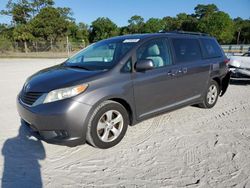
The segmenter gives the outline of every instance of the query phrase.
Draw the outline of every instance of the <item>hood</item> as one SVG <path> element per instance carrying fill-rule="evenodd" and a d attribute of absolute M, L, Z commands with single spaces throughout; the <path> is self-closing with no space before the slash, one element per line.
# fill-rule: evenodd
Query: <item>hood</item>
<path fill-rule="evenodd" d="M 61 65 L 57 65 L 52 67 L 44 69 L 36 73 L 27 79 L 27 81 L 24 86 L 25 93 L 26 92 L 45 92 L 43 93 L 49 92 L 56 89 L 72 86 L 83 83 L 89 78 L 95 76 L 104 72 L 104 71 L 97 70 L 99 71 L 90 71 L 82 69 L 77 68 L 73 68 Z"/>
<path fill-rule="evenodd" d="M 250 57 L 236 56 L 232 56 L 231 58 L 230 56 L 230 61 L 229 63 L 230 65 L 235 67 L 240 68 L 250 69 Z"/>

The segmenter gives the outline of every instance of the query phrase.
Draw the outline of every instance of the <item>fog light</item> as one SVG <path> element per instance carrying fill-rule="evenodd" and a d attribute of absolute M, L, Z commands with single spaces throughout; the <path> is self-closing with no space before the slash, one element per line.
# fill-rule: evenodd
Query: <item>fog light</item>
<path fill-rule="evenodd" d="M 67 131 L 59 130 L 55 131 L 41 131 L 39 132 L 41 136 L 45 138 L 46 139 L 64 139 L 68 137 L 68 135 Z"/>
<path fill-rule="evenodd" d="M 61 130 L 60 131 L 56 131 L 54 132 L 58 135 L 56 136 L 61 139 L 69 137 L 68 136 L 68 135 L 67 131 Z"/>

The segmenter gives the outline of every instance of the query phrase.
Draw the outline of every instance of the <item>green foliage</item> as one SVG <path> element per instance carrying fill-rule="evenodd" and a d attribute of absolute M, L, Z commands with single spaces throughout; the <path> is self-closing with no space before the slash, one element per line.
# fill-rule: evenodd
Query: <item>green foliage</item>
<path fill-rule="evenodd" d="M 235 19 L 234 20 L 234 25 L 235 31 L 234 38 L 233 42 L 238 44 L 245 43 L 249 44 L 250 42 L 250 19 L 243 20 L 242 18 L 237 18 Z"/>
<path fill-rule="evenodd" d="M 201 19 L 210 15 L 214 13 L 219 11 L 218 7 L 214 4 L 203 5 L 199 4 L 194 8 L 195 12 L 195 15 L 197 19 Z"/>
<path fill-rule="evenodd" d="M 61 14 L 61 12 L 60 10 L 53 7 L 47 7 L 42 9 L 41 10 L 41 11 L 35 16 L 31 22 L 31 25 L 33 29 L 34 36 L 37 38 L 42 38 L 46 40 L 48 40 L 55 41 L 57 38 L 65 35 L 68 29 L 69 22 L 65 19 L 65 15 Z"/>
<path fill-rule="evenodd" d="M 197 22 L 198 22 L 196 18 L 192 15 L 189 15 L 185 13 L 180 13 L 179 15 L 178 13 L 176 20 L 177 24 L 177 28 L 178 30 L 191 31 L 197 31 Z"/>
<path fill-rule="evenodd" d="M 90 37 L 91 42 L 94 42 L 111 37 L 118 35 L 119 31 L 117 25 L 114 23 L 108 18 L 100 17 L 102 18 L 99 18 L 93 22 L 92 23 Z"/>
<path fill-rule="evenodd" d="M 21 24 L 17 26 L 16 26 L 13 31 L 13 37 L 15 41 L 19 41 L 23 42 L 24 46 L 25 53 L 28 53 L 28 50 L 27 41 L 31 41 L 34 40 L 34 37 L 31 30 L 32 30 L 32 28 L 30 24 Z"/>
<path fill-rule="evenodd" d="M 25 24 L 37 14 L 43 8 L 48 7 L 54 5 L 54 0 L 9 0 L 6 6 L 6 10 L 2 10 L 0 13 L 0 14 L 4 15 L 8 15 L 12 17 L 12 20 L 14 24 Z"/>
<path fill-rule="evenodd" d="M 194 10 L 195 10 L 195 14 L 194 15 L 197 19 L 198 20 L 197 25 L 197 30 L 201 32 L 207 33 L 217 38 L 218 41 L 223 44 L 228 43 L 229 43 L 233 40 L 234 30 L 234 24 L 232 20 L 228 14 L 219 10 L 217 6 L 213 4 L 209 4 L 207 5 L 197 5 Z"/>
<path fill-rule="evenodd" d="M 32 33 L 32 28 L 30 24 L 21 24 L 14 28 L 13 32 L 13 36 L 14 40 L 19 41 L 30 41 L 34 39 L 34 37 Z"/>
<path fill-rule="evenodd" d="M 78 25 L 78 29 L 77 33 L 76 38 L 78 41 L 80 40 L 84 41 L 84 44 L 85 46 L 89 44 L 89 34 L 88 25 L 80 22 Z"/>
<path fill-rule="evenodd" d="M 143 32 L 144 22 L 144 18 L 140 17 L 142 16 L 135 15 L 131 17 L 128 21 L 129 25 L 128 26 L 128 32 L 132 34 L 135 33 L 141 33 Z"/>
<path fill-rule="evenodd" d="M 31 17 L 31 12 L 32 10 L 28 1 L 27 0 L 23 0 L 17 3 L 16 3 L 11 0 L 9 0 L 6 6 L 6 10 L 2 10 L 0 13 L 0 14 L 5 15 L 12 16 L 12 20 L 14 24 L 26 24 L 29 20 Z"/>
<path fill-rule="evenodd" d="M 5 42 L 7 47 L 3 50 L 9 49 L 13 42 L 21 42 L 25 48 L 26 53 L 28 50 L 28 42 L 33 45 L 37 42 L 42 41 L 47 44 L 50 43 L 52 48 L 52 43 L 66 40 L 67 35 L 70 42 L 76 42 L 82 46 L 87 46 L 90 42 L 94 42 L 118 35 L 132 34 L 137 33 L 154 33 L 163 30 L 168 31 L 179 30 L 199 32 L 207 33 L 217 38 L 220 43 L 236 43 L 241 44 L 250 43 L 250 20 L 238 18 L 232 20 L 227 13 L 220 11 L 217 6 L 213 4 L 203 5 L 200 4 L 195 7 L 193 14 L 179 13 L 176 17 L 152 18 L 146 21 L 141 16 L 137 15 L 132 16 L 128 21 L 128 25 L 120 28 L 108 18 L 101 17 L 91 23 L 91 27 L 83 23 L 75 23 L 71 9 L 66 7 L 54 7 L 54 0 L 8 0 L 6 7 L 6 9 L 1 11 L 0 14 L 7 15 L 12 17 L 12 24 L 8 25 L 0 24 L 0 31 L 1 47 L 2 49 Z"/>
<path fill-rule="evenodd" d="M 40 13 L 38 12 L 43 8 L 48 7 L 54 5 L 54 1 L 52 0 L 31 0 L 30 5 L 32 7 L 33 13 L 33 17 L 36 13 Z"/>
<path fill-rule="evenodd" d="M 164 29 L 164 27 L 163 20 L 161 19 L 154 18 L 150 18 L 144 25 L 143 29 L 141 30 L 145 33 L 155 33 L 160 31 Z"/>
<path fill-rule="evenodd" d="M 11 40 L 10 40 L 7 38 L 1 35 L 0 36 L 0 52 L 2 53 L 13 50 L 12 44 Z"/>
<path fill-rule="evenodd" d="M 165 17 L 161 20 L 163 20 L 164 28 L 163 30 L 168 31 L 180 30 L 187 31 L 197 31 L 197 24 L 198 20 L 192 15 L 189 15 L 185 13 L 181 13 L 174 17 Z"/>
<path fill-rule="evenodd" d="M 172 17 L 168 16 L 166 17 L 165 17 L 162 19 L 163 21 L 164 30 L 166 31 L 170 31 L 177 30 L 176 21 L 176 19 Z"/>
<path fill-rule="evenodd" d="M 67 34 L 73 42 L 77 42 L 81 41 L 84 46 L 88 45 L 89 43 L 89 34 L 88 27 L 87 25 L 83 23 L 79 23 L 78 25 L 74 22 L 69 22 Z"/>
<path fill-rule="evenodd" d="M 9 40 L 11 40 L 13 37 L 13 28 L 9 26 L 6 24 L 0 24 L 0 36 Z"/>
<path fill-rule="evenodd" d="M 243 41 L 240 43 L 245 43 L 249 44 L 250 42 L 250 20 L 246 20 L 243 27 L 242 28 L 241 33 L 242 37 L 241 41 Z"/>
<path fill-rule="evenodd" d="M 213 36 L 216 37 L 219 42 L 223 44 L 229 43 L 232 41 L 234 33 L 234 27 L 233 22 L 229 16 L 229 15 L 223 12 L 215 12 L 201 19 L 200 20 L 197 27 L 198 27 L 198 30 L 205 33 L 208 33 Z"/>
<path fill-rule="evenodd" d="M 66 20 L 70 21 L 74 21 L 74 18 L 72 18 L 73 13 L 72 12 L 70 8 L 64 7 L 63 8 L 59 7 L 58 6 L 57 10 L 63 19 L 64 18 Z"/>

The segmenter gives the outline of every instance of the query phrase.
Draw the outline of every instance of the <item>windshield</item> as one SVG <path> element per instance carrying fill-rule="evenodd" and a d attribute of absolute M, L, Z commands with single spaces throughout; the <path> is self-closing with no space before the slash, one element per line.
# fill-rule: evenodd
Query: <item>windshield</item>
<path fill-rule="evenodd" d="M 107 41 L 102 41 L 91 45 L 85 49 L 81 51 L 72 57 L 68 59 L 65 63 L 66 66 L 81 68 L 89 70 L 102 70 L 109 69 L 113 68 L 120 59 L 136 44 L 131 42 L 118 41 L 110 40 L 105 40 Z"/>

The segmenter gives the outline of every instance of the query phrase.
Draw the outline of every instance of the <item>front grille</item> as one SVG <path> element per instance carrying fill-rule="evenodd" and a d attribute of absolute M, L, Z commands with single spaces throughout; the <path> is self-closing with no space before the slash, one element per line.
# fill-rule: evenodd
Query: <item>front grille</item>
<path fill-rule="evenodd" d="M 33 105 L 39 97 L 43 95 L 43 93 L 37 92 L 26 92 L 22 91 L 21 96 L 21 98 L 22 102 L 28 105 Z"/>

